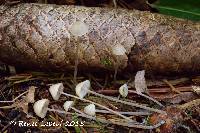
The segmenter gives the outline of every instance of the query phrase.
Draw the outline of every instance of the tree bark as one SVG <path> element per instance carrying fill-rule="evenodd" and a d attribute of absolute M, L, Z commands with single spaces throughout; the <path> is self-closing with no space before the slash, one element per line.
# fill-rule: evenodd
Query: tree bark
<path fill-rule="evenodd" d="M 114 70 L 118 62 L 119 71 L 126 71 L 133 72 L 138 70 L 145 69 L 147 72 L 165 74 L 176 73 L 200 73 L 200 23 L 179 19 L 173 17 L 134 10 L 99 8 L 93 8 L 73 6 L 65 6 L 38 4 L 19 4 L 14 6 L 0 6 L 0 60 L 9 64 L 28 69 L 36 69 L 49 71 L 64 71 L 73 70 L 76 56 L 76 44 L 78 43 L 80 47 L 79 56 L 79 64 L 78 66 L 80 71 L 89 70 L 99 71 L 102 70 Z M 89 32 L 85 35 L 78 37 L 78 40 L 71 34 L 69 29 L 75 21 L 83 21 L 89 28 Z M 112 47 L 118 44 L 123 45 L 126 50 L 126 55 L 122 56 L 117 56 L 112 54 Z"/>

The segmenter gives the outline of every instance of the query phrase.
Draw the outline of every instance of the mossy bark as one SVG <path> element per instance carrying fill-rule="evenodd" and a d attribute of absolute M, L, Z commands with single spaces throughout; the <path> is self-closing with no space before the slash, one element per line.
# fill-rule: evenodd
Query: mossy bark
<path fill-rule="evenodd" d="M 89 26 L 89 32 L 85 35 L 78 38 L 78 42 L 80 45 L 79 66 L 79 70 L 93 70 L 97 71 L 102 70 L 114 70 L 117 58 L 119 61 L 119 70 L 125 71 L 127 70 L 132 72 L 137 70 L 144 69 L 148 72 L 165 74 L 176 73 L 200 73 L 200 23 L 179 19 L 172 17 L 133 10 L 100 8 L 92 8 L 72 6 L 65 6 L 38 4 L 20 4 L 11 7 L 7 6 L 0 6 L 0 60 L 9 64 L 28 69 L 36 69 L 49 71 L 65 71 L 74 69 L 74 62 L 76 55 L 76 40 L 69 30 L 72 24 L 77 21 L 82 21 Z M 124 56 L 116 56 L 112 54 L 112 47 L 117 44 L 120 44 L 124 46 L 127 52 Z"/>

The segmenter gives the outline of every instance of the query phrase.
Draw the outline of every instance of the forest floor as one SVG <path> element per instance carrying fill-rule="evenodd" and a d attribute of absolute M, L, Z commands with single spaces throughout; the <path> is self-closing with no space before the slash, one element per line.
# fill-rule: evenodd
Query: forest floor
<path fill-rule="evenodd" d="M 153 112 L 145 112 L 149 115 L 144 115 L 130 116 L 134 121 L 146 126 L 154 125 L 163 120 L 165 123 L 156 128 L 152 126 L 152 130 L 144 129 L 144 127 L 137 128 L 125 126 L 122 120 L 118 116 L 110 114 L 103 114 L 97 113 L 96 117 L 110 121 L 112 123 L 103 123 L 85 118 L 79 117 L 72 111 L 73 115 L 66 115 L 53 112 L 48 112 L 46 117 L 42 119 L 36 116 L 33 109 L 33 102 L 27 102 L 27 97 L 34 95 L 34 101 L 46 98 L 50 100 L 50 104 L 49 108 L 63 110 L 63 103 L 67 100 L 73 100 L 75 103 L 75 107 L 83 112 L 83 109 L 88 103 L 81 102 L 68 97 L 63 96 L 57 101 L 53 100 L 48 90 L 51 85 L 57 83 L 63 83 L 65 87 L 64 91 L 75 95 L 75 85 L 73 81 L 73 73 L 69 74 L 63 73 L 50 73 L 30 71 L 15 71 L 15 68 L 0 63 L 0 133 L 29 132 L 89 132 L 105 132 L 122 133 L 141 132 L 139 133 L 148 132 L 181 132 L 179 133 L 188 132 L 200 132 L 200 76 L 196 75 L 196 76 L 169 77 L 153 78 L 149 77 L 145 79 L 148 90 L 148 95 L 162 103 L 163 107 L 162 107 L 138 94 L 130 92 L 126 98 L 119 98 L 119 87 L 129 81 L 130 90 L 135 90 L 134 76 L 130 79 L 125 79 L 119 76 L 115 82 L 113 80 L 113 74 L 109 73 L 103 76 L 95 76 L 92 74 L 85 74 L 77 76 L 77 81 L 80 82 L 89 79 L 92 84 L 92 90 L 105 95 L 115 97 L 125 101 L 132 101 L 141 105 L 146 106 L 166 112 L 166 114 L 161 114 Z M 145 10 L 153 12 L 157 12 L 157 10 L 150 7 L 145 0 L 118 0 L 116 4 L 114 0 L 101 0 L 97 1 L 91 0 L 58 0 L 60 1 L 52 0 L 20 0 L 22 1 L 12 0 L 7 1 L 1 0 L 0 4 L 7 4 L 11 5 L 16 4 L 19 2 L 34 2 L 54 4 L 81 5 L 89 6 L 116 7 L 120 7 L 129 9 L 133 9 Z M 145 110 L 137 107 L 133 107 L 92 95 L 88 95 L 87 99 L 91 100 L 116 111 L 144 112 Z M 3 103 L 2 101 L 11 101 L 21 94 L 24 95 L 12 102 Z M 52 123 L 61 124 L 56 126 Z M 152 3 L 157 0 L 151 0 Z M 114 124 L 114 122 L 119 122 L 118 124 Z"/>
<path fill-rule="evenodd" d="M 120 98 L 121 100 L 128 101 L 133 101 L 138 104 L 163 111 L 166 111 L 167 114 L 162 114 L 151 112 L 146 112 L 148 115 L 129 116 L 135 121 L 144 125 L 148 126 L 157 124 L 159 121 L 164 120 L 165 124 L 159 127 L 149 130 L 128 127 L 123 125 L 123 121 L 115 115 L 97 113 L 96 117 L 114 122 L 117 121 L 122 124 L 103 123 L 89 119 L 77 117 L 75 113 L 71 115 L 66 115 L 53 112 L 48 112 L 46 117 L 42 119 L 36 116 L 33 110 L 33 103 L 27 102 L 26 98 L 34 94 L 34 101 L 46 98 L 50 100 L 50 104 L 49 108 L 63 110 L 63 103 L 68 100 L 71 100 L 75 102 L 75 107 L 83 112 L 83 107 L 89 104 L 87 103 L 67 97 L 63 96 L 57 101 L 53 100 L 48 90 L 49 86 L 56 83 L 63 83 L 65 87 L 64 92 L 69 92 L 67 93 L 76 95 L 73 79 L 73 74 L 36 72 L 32 71 L 27 72 L 13 73 L 13 69 L 10 69 L 11 73 L 1 71 L 0 82 L 0 101 L 10 101 L 21 94 L 24 95 L 17 99 L 12 103 L 0 103 L 0 127 L 1 131 L 6 133 L 34 131 L 39 132 L 115 132 L 167 132 L 200 132 L 200 103 L 199 94 L 200 76 L 186 77 L 174 77 L 167 80 L 160 78 L 159 80 L 155 79 L 146 79 L 146 83 L 148 90 L 148 95 L 153 98 L 159 101 L 164 107 L 161 107 L 155 103 L 137 94 L 129 92 L 126 98 Z M 80 82 L 89 79 L 91 82 L 92 89 L 96 92 L 106 95 L 106 96 L 119 97 L 119 87 L 128 81 L 128 79 L 120 79 L 120 76 L 114 83 L 112 74 L 108 74 L 104 77 L 96 77 L 91 74 L 85 74 L 87 75 L 78 76 L 76 81 Z M 92 95 L 88 95 L 86 99 L 91 100 L 116 111 L 127 111 L 144 113 L 146 110 L 139 108 L 130 106 L 115 102 L 99 97 Z M 134 79 L 129 79 L 129 90 L 135 90 L 134 83 Z M 62 123 L 62 126 L 49 125 L 51 123 Z M 78 126 L 72 122 L 79 122 Z M 8 108 L 1 108 L 4 106 L 8 106 Z M 36 124 L 31 126 L 27 123 L 32 124 Z M 80 125 L 81 121 L 84 126 Z M 34 87 L 35 91 L 31 91 Z"/>

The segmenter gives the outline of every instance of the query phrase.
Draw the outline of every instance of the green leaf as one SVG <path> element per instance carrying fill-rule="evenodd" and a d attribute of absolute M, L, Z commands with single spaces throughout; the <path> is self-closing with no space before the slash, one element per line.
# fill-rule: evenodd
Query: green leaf
<path fill-rule="evenodd" d="M 158 13 L 174 16 L 180 18 L 188 19 L 189 20 L 200 21 L 200 0 L 159 0 L 152 4 L 150 4 L 151 7 L 155 8 L 160 12 Z"/>
<path fill-rule="evenodd" d="M 72 116 L 72 120 L 75 122 L 79 120 L 77 114 L 75 112 Z M 77 126 L 74 126 L 75 130 L 76 133 L 81 133 L 81 129 Z"/>

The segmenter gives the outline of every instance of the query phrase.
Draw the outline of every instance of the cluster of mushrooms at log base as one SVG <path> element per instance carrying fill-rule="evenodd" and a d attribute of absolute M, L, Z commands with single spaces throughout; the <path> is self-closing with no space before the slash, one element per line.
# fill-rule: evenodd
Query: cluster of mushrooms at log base
<path fill-rule="evenodd" d="M 34 103 L 33 108 L 35 113 L 38 117 L 45 118 L 47 111 L 51 111 L 64 114 L 70 114 L 72 115 L 74 113 L 69 112 L 70 109 L 74 111 L 77 115 L 78 116 L 98 121 L 103 123 L 120 125 L 130 127 L 146 129 L 153 129 L 158 127 L 165 123 L 165 122 L 166 121 L 162 120 L 158 123 L 156 125 L 148 126 L 141 123 L 139 123 L 133 120 L 126 116 L 137 115 L 148 115 L 152 114 L 149 111 L 165 114 L 167 113 L 164 111 L 152 108 L 138 104 L 130 100 L 129 102 L 121 100 L 118 98 L 116 98 L 97 93 L 90 90 L 91 86 L 90 80 L 86 80 L 77 84 L 75 89 L 76 93 L 77 96 L 63 92 L 64 88 L 63 83 L 59 83 L 51 85 L 49 89 L 49 91 L 51 95 L 54 100 L 59 100 L 60 96 L 63 95 L 80 100 L 84 102 L 91 103 L 83 109 L 83 112 L 79 110 L 74 107 L 74 102 L 72 101 L 66 101 L 63 105 L 64 110 L 59 110 L 48 108 L 50 101 L 47 99 L 43 99 L 39 100 Z M 115 111 L 107 107 L 100 104 L 84 98 L 88 93 L 117 102 L 118 102 L 135 107 L 139 107 L 148 111 L 138 112 L 123 112 Z M 118 116 L 124 118 L 117 121 L 110 121 L 105 119 L 99 118 L 96 117 L 96 113 L 105 113 L 114 114 Z M 129 85 L 125 84 L 119 88 L 119 93 L 125 98 L 128 94 L 128 86 Z M 96 109 L 96 105 L 97 106 L 101 108 L 105 110 Z"/>

